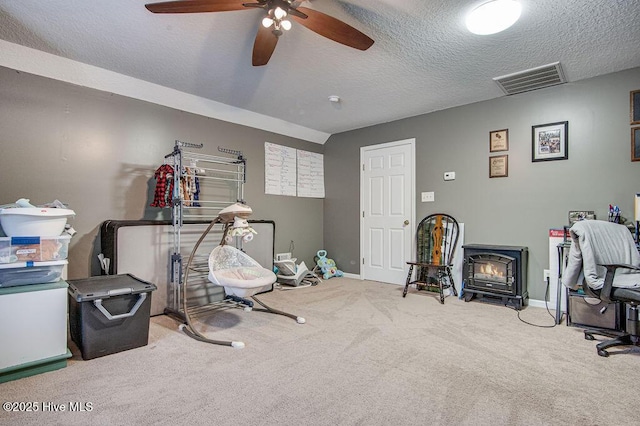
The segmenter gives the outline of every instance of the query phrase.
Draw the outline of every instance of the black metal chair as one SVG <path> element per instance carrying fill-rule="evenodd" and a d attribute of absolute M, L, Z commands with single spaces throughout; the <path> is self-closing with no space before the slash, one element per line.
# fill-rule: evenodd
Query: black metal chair
<path fill-rule="evenodd" d="M 453 259 L 459 235 L 459 226 L 457 221 L 450 215 L 440 213 L 427 216 L 419 223 L 416 233 L 416 252 L 417 258 L 415 262 L 406 262 L 410 266 L 402 297 L 406 297 L 409 286 L 415 284 L 418 290 L 428 290 L 434 287 L 439 287 L 440 303 L 444 304 L 444 289 L 450 288 L 455 296 L 457 295 L 452 275 Z M 411 278 L 415 267 L 415 280 Z"/>
<path fill-rule="evenodd" d="M 600 342 L 596 346 L 598 356 L 609 357 L 608 348 L 619 346 L 640 346 L 640 324 L 638 312 L 640 301 L 640 257 L 630 232 L 625 226 L 605 221 L 590 220 L 578 222 L 570 230 L 572 244 L 569 255 L 569 261 L 563 277 L 563 284 L 568 287 L 575 286 L 575 276 L 581 269 L 584 276 L 582 287 L 585 293 L 606 303 L 618 302 L 628 306 L 624 333 L 618 333 L 589 329 L 583 331 L 586 340 L 595 340 L 595 334 L 614 338 Z"/>

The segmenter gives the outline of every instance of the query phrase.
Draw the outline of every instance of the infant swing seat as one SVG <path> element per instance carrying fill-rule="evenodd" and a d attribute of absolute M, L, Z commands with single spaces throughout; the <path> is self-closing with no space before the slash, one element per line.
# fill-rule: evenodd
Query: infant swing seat
<path fill-rule="evenodd" d="M 261 292 L 270 290 L 276 279 L 276 275 L 271 271 L 263 267 L 252 258 L 240 250 L 232 246 L 226 245 L 219 245 L 212 250 L 208 260 L 209 268 L 208 280 L 217 285 L 223 286 L 227 295 L 231 295 L 239 297 L 249 297 Z"/>
<path fill-rule="evenodd" d="M 244 203 L 236 203 L 220 211 L 219 215 L 210 223 L 196 243 L 194 248 L 190 255 L 185 268 L 185 289 L 182 293 L 182 306 L 188 306 L 186 286 L 193 259 L 198 247 L 215 224 L 222 223 L 224 228 L 222 242 L 211 251 L 208 260 L 209 273 L 208 278 L 213 284 L 224 287 L 226 297 L 219 304 L 226 306 L 243 306 L 245 310 L 253 310 L 253 300 L 263 307 L 257 310 L 288 317 L 300 324 L 305 323 L 305 319 L 292 314 L 274 309 L 261 302 L 255 295 L 262 292 L 271 291 L 276 280 L 274 272 L 263 267 L 256 261 L 244 252 L 229 244 L 236 239 L 240 239 L 244 242 L 251 241 L 255 232 L 249 225 L 246 219 L 251 213 L 251 208 Z M 203 342 L 240 348 L 245 346 L 243 342 L 218 340 L 210 339 L 197 330 L 194 326 L 188 311 L 185 308 L 184 315 L 185 323 L 179 327 L 190 337 Z M 250 297 L 252 301 L 245 298 Z"/>

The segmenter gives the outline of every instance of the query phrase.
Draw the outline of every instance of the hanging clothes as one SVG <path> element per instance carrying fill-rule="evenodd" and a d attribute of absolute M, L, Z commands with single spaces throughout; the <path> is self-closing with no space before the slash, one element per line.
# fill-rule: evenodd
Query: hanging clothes
<path fill-rule="evenodd" d="M 193 181 L 194 170 L 188 167 L 185 167 L 181 176 L 181 194 L 184 201 L 184 206 L 193 206 L 192 200 L 194 191 L 193 186 L 194 186 Z"/>
<path fill-rule="evenodd" d="M 194 183 L 193 200 L 194 200 L 193 205 L 195 207 L 201 207 L 201 205 L 198 201 L 200 200 L 200 182 L 196 172 L 194 179 Z"/>
<path fill-rule="evenodd" d="M 154 199 L 150 206 L 163 208 L 171 205 L 171 198 L 173 190 L 173 175 L 174 171 L 172 166 L 168 164 L 164 164 L 155 171 L 154 176 L 156 180 L 156 186 L 154 194 Z"/>

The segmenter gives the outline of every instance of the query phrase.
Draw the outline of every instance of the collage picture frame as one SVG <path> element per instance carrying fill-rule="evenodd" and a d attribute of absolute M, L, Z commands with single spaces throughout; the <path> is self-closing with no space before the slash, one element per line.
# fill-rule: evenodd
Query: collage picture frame
<path fill-rule="evenodd" d="M 557 122 L 532 126 L 532 162 L 562 160 L 568 159 L 568 121 Z"/>

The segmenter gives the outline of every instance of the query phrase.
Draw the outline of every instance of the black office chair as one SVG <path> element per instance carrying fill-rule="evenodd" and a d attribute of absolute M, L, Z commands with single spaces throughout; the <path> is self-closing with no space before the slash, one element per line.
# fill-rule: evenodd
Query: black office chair
<path fill-rule="evenodd" d="M 567 266 L 562 281 L 565 286 L 576 289 L 581 272 L 585 276 L 581 284 L 585 294 L 599 299 L 606 303 L 617 302 L 628 305 L 628 314 L 626 318 L 625 332 L 616 336 L 601 330 L 584 330 L 585 339 L 592 340 L 596 334 L 615 338 L 601 342 L 596 345 L 598 355 L 605 357 L 609 356 L 608 348 L 619 346 L 640 346 L 640 323 L 638 313 L 640 302 L 640 256 L 628 228 L 622 225 L 604 221 L 586 220 L 578 222 L 571 227 L 570 232 L 572 240 Z"/>
<path fill-rule="evenodd" d="M 457 295 L 451 270 L 453 266 L 453 259 L 459 235 L 459 226 L 457 221 L 450 215 L 438 213 L 427 216 L 419 223 L 416 233 L 416 247 L 417 261 L 406 263 L 410 266 L 405 286 L 403 292 L 403 297 L 406 297 L 409 286 L 415 284 L 418 290 L 427 290 L 433 287 L 439 287 L 440 303 L 444 304 L 444 289 L 450 288 L 455 296 Z M 412 274 L 416 266 L 416 278 L 412 281 Z"/>

